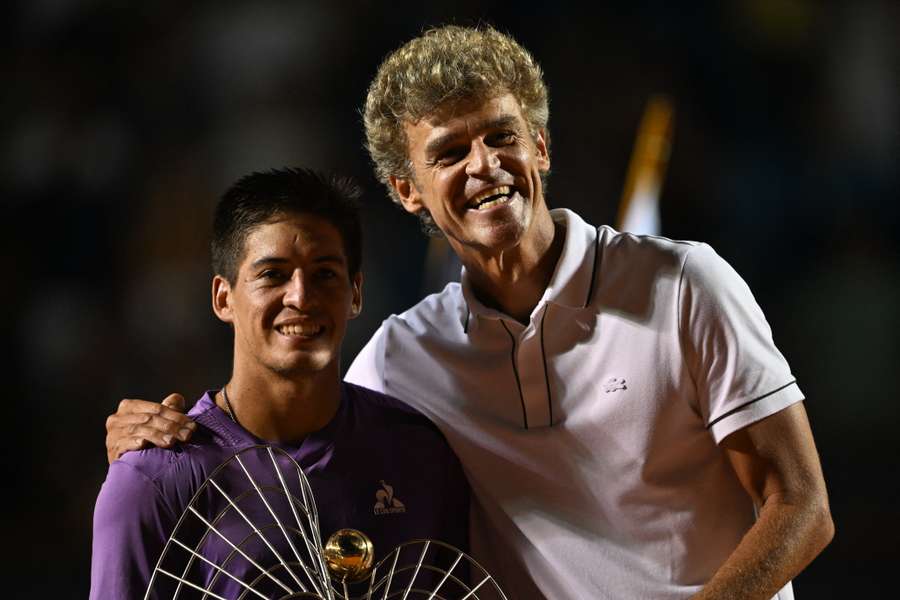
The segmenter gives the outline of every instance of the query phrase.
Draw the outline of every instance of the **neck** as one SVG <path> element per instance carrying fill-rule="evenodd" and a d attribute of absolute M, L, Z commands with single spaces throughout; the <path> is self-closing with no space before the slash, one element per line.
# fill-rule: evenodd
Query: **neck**
<path fill-rule="evenodd" d="M 237 368 L 226 386 L 228 398 L 234 417 L 239 424 L 254 435 L 268 442 L 281 443 L 299 443 L 308 435 L 325 427 L 336 414 L 340 401 L 341 391 L 339 374 L 336 366 L 313 374 L 291 377 L 273 376 L 269 371 L 262 376 L 240 372 Z M 216 404 L 228 414 L 223 393 L 216 394 Z"/>
<path fill-rule="evenodd" d="M 499 310 L 523 323 L 527 323 L 550 281 L 562 251 L 565 233 L 561 226 L 557 226 L 548 212 L 544 211 L 517 245 L 511 248 L 498 251 L 473 253 L 458 252 L 476 296 L 485 305 Z"/>

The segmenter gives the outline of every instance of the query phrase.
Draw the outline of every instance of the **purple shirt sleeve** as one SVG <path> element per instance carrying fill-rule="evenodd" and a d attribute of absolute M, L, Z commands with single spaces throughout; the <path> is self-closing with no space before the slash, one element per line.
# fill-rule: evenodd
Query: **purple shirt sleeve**
<path fill-rule="evenodd" d="M 98 496 L 94 512 L 90 600 L 106 600 L 143 598 L 149 579 L 164 545 L 175 524 L 177 518 L 154 482 L 131 464 L 120 460 L 111 464 L 105 481 Z"/>

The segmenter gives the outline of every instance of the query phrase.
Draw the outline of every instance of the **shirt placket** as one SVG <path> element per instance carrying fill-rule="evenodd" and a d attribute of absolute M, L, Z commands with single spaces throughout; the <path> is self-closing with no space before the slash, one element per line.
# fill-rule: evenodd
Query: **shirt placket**
<path fill-rule="evenodd" d="M 509 322 L 504 319 L 503 324 L 510 336 L 513 345 L 512 359 L 522 406 L 523 418 L 523 427 L 527 429 L 550 426 L 553 421 L 551 391 L 546 362 L 544 327 L 548 304 L 544 304 L 534 315 L 528 326 L 523 326 L 517 322 Z"/>

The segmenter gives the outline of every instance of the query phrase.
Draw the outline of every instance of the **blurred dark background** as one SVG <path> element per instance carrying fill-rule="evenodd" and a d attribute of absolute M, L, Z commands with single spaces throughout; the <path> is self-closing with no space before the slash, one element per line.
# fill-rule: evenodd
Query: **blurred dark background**
<path fill-rule="evenodd" d="M 649 94 L 666 92 L 676 104 L 674 148 L 662 198 L 663 234 L 709 242 L 748 279 L 804 391 L 830 490 L 837 535 L 832 545 L 795 583 L 798 598 L 879 597 L 886 595 L 897 553 L 896 433 L 900 411 L 900 184 L 900 3 L 889 1 L 758 0 L 701 3 L 647 2 L 598 3 L 457 1 L 448 7 L 431 2 L 107 2 L 95 0 L 35 0 L 6 8 L 3 21 L 2 168 L 2 329 L 12 348 L 5 361 L 6 398 L 3 467 L 6 597 L 82 598 L 88 593 L 92 504 L 106 471 L 103 421 L 123 396 L 158 399 L 175 390 L 192 399 L 225 381 L 230 370 L 231 335 L 209 310 L 208 234 L 212 205 L 229 183 L 250 171 L 291 164 L 332 169 L 353 175 L 366 187 L 365 310 L 347 335 L 344 368 L 384 317 L 412 305 L 423 293 L 422 267 L 427 243 L 414 220 L 395 208 L 374 179 L 365 151 L 358 107 L 383 55 L 430 25 L 489 23 L 514 35 L 542 64 L 551 93 L 552 171 L 549 200 L 600 224 L 614 219 L 637 126 Z"/>

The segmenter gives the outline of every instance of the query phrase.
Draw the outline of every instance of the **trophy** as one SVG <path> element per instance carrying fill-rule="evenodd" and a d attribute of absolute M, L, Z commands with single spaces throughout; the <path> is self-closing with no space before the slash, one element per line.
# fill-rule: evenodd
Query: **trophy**
<path fill-rule="evenodd" d="M 152 573 L 144 599 L 183 599 L 194 598 L 226 600 L 260 599 L 377 600 L 400 599 L 459 600 L 507 599 L 492 576 L 465 552 L 438 540 L 418 539 L 399 544 L 374 565 L 374 545 L 364 532 L 344 528 L 332 533 L 323 544 L 314 494 L 305 473 L 285 450 L 262 445 L 242 449 L 217 467 L 200 486 L 178 520 Z"/>

